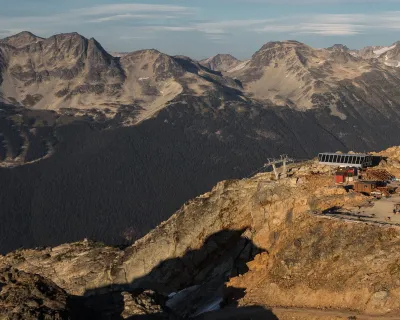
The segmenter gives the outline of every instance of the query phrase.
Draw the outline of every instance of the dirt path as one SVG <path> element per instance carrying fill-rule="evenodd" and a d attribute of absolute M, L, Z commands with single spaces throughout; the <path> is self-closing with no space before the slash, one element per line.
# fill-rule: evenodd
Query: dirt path
<path fill-rule="evenodd" d="M 331 319 L 347 319 L 350 317 L 357 317 L 354 319 L 361 320 L 389 320 L 400 319 L 400 315 L 361 315 L 355 312 L 348 311 L 332 310 L 325 310 L 305 308 L 272 308 L 272 312 L 280 319 L 283 315 L 287 314 L 292 316 L 297 315 L 302 317 L 300 318 L 308 319 L 312 317 L 314 319 L 324 318 Z"/>
<path fill-rule="evenodd" d="M 226 320 L 230 319 L 239 320 L 316 320 L 346 320 L 350 317 L 355 317 L 352 319 L 361 320 L 391 320 L 400 319 L 400 315 L 361 315 L 355 312 L 336 310 L 324 310 L 308 308 L 285 308 L 275 307 L 269 310 L 260 306 L 250 306 L 248 307 L 242 307 L 236 308 L 230 307 L 220 310 L 203 314 L 194 318 L 197 320 Z"/>

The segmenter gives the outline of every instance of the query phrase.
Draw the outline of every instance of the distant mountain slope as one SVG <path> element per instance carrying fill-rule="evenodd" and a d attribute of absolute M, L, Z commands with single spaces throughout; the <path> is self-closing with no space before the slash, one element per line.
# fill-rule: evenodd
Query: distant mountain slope
<path fill-rule="evenodd" d="M 238 98 L 304 110 L 319 107 L 322 99 L 325 107 L 332 108 L 332 112 L 340 115 L 341 103 L 340 92 L 343 80 L 356 87 L 365 85 L 364 92 L 369 93 L 366 74 L 373 73 L 385 79 L 385 83 L 398 76 L 397 66 L 400 62 L 399 48 L 397 43 L 389 47 L 369 47 L 356 51 L 339 44 L 326 49 L 315 49 L 296 41 L 268 42 L 247 61 L 240 61 L 228 54 L 220 54 L 199 62 L 180 56 L 172 57 L 154 50 L 145 50 L 113 56 L 107 53 L 95 39 L 89 40 L 76 33 L 56 35 L 47 39 L 40 38 L 28 32 L 24 32 L 0 41 L 0 101 L 12 104 L 19 104 L 29 108 L 59 110 L 75 108 L 77 114 L 82 114 L 91 109 L 98 109 L 106 118 L 112 118 L 123 112 L 126 125 L 134 124 L 149 118 L 167 106 L 175 98 L 182 95 L 205 96 L 217 94 L 221 91 L 229 91 Z M 384 92 L 385 105 L 398 102 L 397 87 Z"/>
<path fill-rule="evenodd" d="M 202 95 L 208 91 L 213 91 L 219 83 L 228 84 L 225 78 L 210 71 L 192 61 L 183 61 L 161 53 L 156 50 L 143 50 L 114 57 L 107 53 L 95 39 L 87 39 L 77 33 L 59 34 L 46 39 L 39 38 L 29 33 L 22 33 L 0 41 L 0 58 L 1 74 L 0 101 L 7 103 L 18 103 L 28 108 L 58 110 L 68 108 L 86 110 L 94 108 L 104 111 L 106 117 L 113 117 L 118 113 L 121 106 L 128 106 L 132 113 L 132 118 L 128 123 L 135 123 L 153 114 L 178 95 L 186 91 L 193 95 Z M 235 88 L 235 83 L 231 82 Z"/>
<path fill-rule="evenodd" d="M 27 31 L 23 31 L 15 35 L 10 36 L 3 39 L 0 39 L 0 43 L 9 45 L 17 48 L 40 42 L 41 41 L 45 39 L 40 37 L 39 37 Z"/>
<path fill-rule="evenodd" d="M 207 59 L 201 60 L 199 63 L 212 70 L 217 71 L 222 71 L 226 72 L 233 68 L 237 66 L 242 62 L 229 54 L 219 54 L 214 56 Z"/>
<path fill-rule="evenodd" d="M 353 50 L 354 55 L 358 56 L 364 59 L 377 59 L 381 63 L 393 67 L 400 67 L 400 42 L 397 42 L 390 46 L 370 46 L 363 48 L 359 50 Z"/>

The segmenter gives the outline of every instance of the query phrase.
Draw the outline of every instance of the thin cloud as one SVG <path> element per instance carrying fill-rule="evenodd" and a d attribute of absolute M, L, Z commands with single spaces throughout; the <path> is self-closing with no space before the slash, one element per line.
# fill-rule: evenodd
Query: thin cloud
<path fill-rule="evenodd" d="M 256 26 L 270 21 L 275 21 L 271 19 L 256 20 L 252 20 L 248 19 L 249 20 L 230 20 L 214 22 L 207 22 L 195 24 L 194 27 L 197 31 L 210 34 L 221 34 L 226 33 L 233 29 L 242 28 L 247 28 Z"/>
<path fill-rule="evenodd" d="M 273 25 L 269 24 L 259 29 L 254 30 L 263 33 L 289 33 L 293 35 L 298 34 L 309 34 L 329 36 L 345 36 L 356 35 L 362 33 L 366 26 L 360 25 L 351 24 L 335 23 L 328 23 L 316 22 L 312 23 L 301 22 L 288 25 L 277 24 Z"/>
<path fill-rule="evenodd" d="M 184 5 L 183 1 L 178 5 L 134 3 L 136 4 L 123 3 L 107 4 L 71 10 L 51 15 L 44 15 L 17 17 L 4 16 L 0 15 L 0 29 L 4 31 L 0 34 L 6 36 L 26 29 L 41 35 L 50 35 L 57 32 L 80 31 L 90 30 L 90 36 L 107 37 L 103 34 L 117 34 L 122 40 L 147 38 L 151 36 L 155 38 L 166 37 L 168 33 L 191 32 L 194 37 L 198 35 L 208 39 L 216 41 L 236 37 L 245 37 L 253 33 L 253 36 L 267 37 L 279 35 L 279 38 L 294 38 L 298 35 L 329 36 L 354 36 L 368 33 L 383 34 L 392 31 L 400 30 L 400 11 L 369 13 L 335 14 L 322 13 L 318 14 L 301 14 L 283 15 L 268 19 L 261 16 L 257 19 L 217 20 L 200 20 L 208 13 L 198 8 Z M 289 3 L 293 4 L 314 3 L 353 3 L 359 0 L 257 0 L 261 3 Z M 96 24 L 105 25 L 102 29 L 93 28 Z M 237 2 L 240 0 L 228 0 L 232 2 Z M 360 0 L 363 4 L 368 0 Z M 392 2 L 400 2 L 400 0 L 393 0 Z M 244 0 L 240 2 L 252 2 Z"/>
<path fill-rule="evenodd" d="M 118 15 L 115 15 L 103 17 L 87 21 L 93 23 L 97 23 L 113 21 L 127 20 L 134 19 L 156 19 L 160 18 L 169 19 L 174 18 L 174 16 L 165 16 L 150 14 L 122 14 Z"/>
<path fill-rule="evenodd" d="M 393 30 L 400 29 L 400 16 L 398 12 L 383 12 L 385 13 L 369 14 L 323 14 L 310 16 L 305 15 L 288 18 L 279 19 L 270 24 L 266 24 L 262 27 L 254 30 L 260 32 L 302 34 L 309 34 L 329 36 L 351 36 L 380 29 Z M 287 22 L 291 20 L 291 24 Z"/>
<path fill-rule="evenodd" d="M 271 19 L 264 19 L 262 20 L 230 20 L 214 22 L 214 21 L 203 22 L 193 23 L 189 23 L 186 25 L 178 25 L 174 26 L 166 25 L 143 26 L 133 27 L 137 30 L 158 31 L 186 32 L 192 31 L 206 34 L 211 35 L 220 35 L 230 33 L 230 29 L 231 30 L 239 28 L 243 28 L 247 29 L 268 22 L 275 21 Z"/>
<path fill-rule="evenodd" d="M 248 19 L 240 20 L 230 20 L 199 22 L 195 23 L 185 22 L 185 25 L 168 25 L 146 26 L 147 30 L 156 31 L 185 32 L 199 32 L 208 35 L 221 35 L 236 32 L 280 33 L 287 33 L 292 35 L 301 34 L 328 36 L 352 36 L 368 32 L 372 30 L 400 30 L 400 12 L 383 12 L 374 14 L 328 14 L 306 15 L 297 15 L 281 18 L 253 20 Z"/>
<path fill-rule="evenodd" d="M 90 23 L 105 23 L 114 22 L 114 26 L 118 26 L 119 21 L 130 21 L 138 25 L 145 25 L 153 23 L 160 20 L 169 20 L 175 18 L 178 22 L 181 17 L 188 17 L 196 12 L 196 8 L 191 8 L 179 5 L 134 4 L 120 4 L 108 4 L 69 10 L 51 15 L 38 15 L 14 17 L 6 16 L 0 14 L 0 29 L 13 30 L 29 30 L 38 34 L 47 35 L 57 32 L 66 32 L 72 28 L 84 28 L 84 25 Z"/>
<path fill-rule="evenodd" d="M 195 9 L 183 6 L 169 5 L 135 4 L 111 4 L 107 5 L 104 5 L 74 9 L 64 12 L 51 15 L 39 16 L 9 17 L 0 15 L 0 26 L 4 24 L 13 25 L 19 25 L 24 24 L 28 25 L 32 24 L 61 25 L 75 25 L 76 23 L 95 22 L 101 22 L 122 20 L 132 18 L 154 18 L 156 19 L 161 17 L 166 18 L 171 17 L 174 15 L 186 15 L 195 13 Z M 87 20 L 87 17 L 94 17 L 90 20 Z"/>
<path fill-rule="evenodd" d="M 194 10 L 185 6 L 167 5 L 145 4 L 105 4 L 107 5 L 102 5 L 84 8 L 76 9 L 71 11 L 81 16 L 90 16 L 113 15 L 124 14 L 128 13 L 139 12 L 159 12 L 182 13 L 188 13 Z"/>
<path fill-rule="evenodd" d="M 341 35 L 343 36 L 356 35 L 362 32 L 365 26 L 346 24 L 338 24 L 316 23 L 306 23 L 301 25 L 299 29 L 296 33 L 305 34 L 310 34 L 330 36 L 337 36 Z"/>

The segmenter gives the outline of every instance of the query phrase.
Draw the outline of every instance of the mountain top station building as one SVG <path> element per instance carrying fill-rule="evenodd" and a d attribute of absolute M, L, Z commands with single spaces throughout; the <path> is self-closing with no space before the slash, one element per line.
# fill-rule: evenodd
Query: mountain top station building
<path fill-rule="evenodd" d="M 350 154 L 328 153 L 319 153 L 318 157 L 320 164 L 333 166 L 340 167 L 349 167 L 362 169 L 367 167 L 371 167 L 373 164 L 373 156 L 366 154 Z"/>

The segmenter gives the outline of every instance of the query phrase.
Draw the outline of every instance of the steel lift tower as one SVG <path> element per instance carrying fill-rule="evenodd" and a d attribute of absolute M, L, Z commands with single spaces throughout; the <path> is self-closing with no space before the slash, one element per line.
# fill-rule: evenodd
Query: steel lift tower
<path fill-rule="evenodd" d="M 287 157 L 289 156 L 285 154 L 280 156 L 280 159 L 269 158 L 267 163 L 263 166 L 266 168 L 270 166 L 272 166 L 275 176 L 276 180 L 279 180 L 280 176 L 287 173 L 287 163 L 294 162 L 294 159 Z M 278 164 L 282 164 L 282 172 L 280 173 L 278 172 L 277 165 L 280 165 Z"/>

